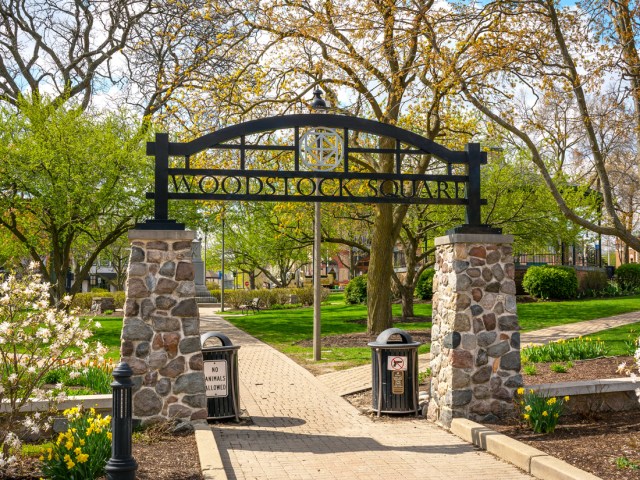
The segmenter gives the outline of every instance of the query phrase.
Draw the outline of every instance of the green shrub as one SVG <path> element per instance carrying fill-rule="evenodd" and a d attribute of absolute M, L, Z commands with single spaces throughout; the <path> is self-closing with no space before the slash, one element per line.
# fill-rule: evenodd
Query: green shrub
<path fill-rule="evenodd" d="M 103 293 L 108 293 L 110 292 L 106 289 L 97 287 L 93 287 L 90 289 L 90 293 L 94 294 Z"/>
<path fill-rule="evenodd" d="M 594 340 L 589 337 L 580 337 L 568 340 L 561 340 L 542 345 L 526 347 L 521 350 L 521 356 L 524 363 L 532 362 L 536 363 L 543 362 L 555 362 L 579 360 L 603 357 L 608 354 L 608 349 L 605 343 L 598 339 Z"/>
<path fill-rule="evenodd" d="M 615 272 L 618 284 L 622 290 L 631 291 L 640 289 L 640 264 L 628 263 L 629 264 L 624 264 L 617 268 Z"/>
<path fill-rule="evenodd" d="M 577 297 L 578 282 L 575 270 L 570 267 L 545 265 L 541 266 L 533 266 L 528 268 L 524 276 L 522 284 L 525 291 L 530 294 L 538 298 L 547 299 L 571 299 Z"/>
<path fill-rule="evenodd" d="M 579 291 L 582 296 L 597 296 L 606 291 L 609 284 L 607 276 L 605 272 L 597 270 L 598 271 L 588 271 L 583 275 L 580 276 L 578 280 L 579 284 Z"/>
<path fill-rule="evenodd" d="M 89 311 L 91 307 L 92 299 L 95 295 L 89 292 L 83 293 L 77 293 L 73 298 L 71 305 L 72 308 L 81 310 L 85 311 Z"/>
<path fill-rule="evenodd" d="M 433 293 L 433 278 L 436 271 L 432 268 L 428 268 L 423 271 L 420 276 L 416 285 L 416 296 L 423 300 L 431 300 Z"/>
<path fill-rule="evenodd" d="M 367 275 L 365 274 L 354 278 L 349 282 L 345 288 L 345 302 L 348 304 L 361 304 L 367 302 Z"/>
<path fill-rule="evenodd" d="M 115 305 L 117 309 L 122 309 L 124 308 L 125 298 L 125 292 L 123 291 L 115 291 L 117 292 L 112 292 L 111 295 L 113 296 Z"/>

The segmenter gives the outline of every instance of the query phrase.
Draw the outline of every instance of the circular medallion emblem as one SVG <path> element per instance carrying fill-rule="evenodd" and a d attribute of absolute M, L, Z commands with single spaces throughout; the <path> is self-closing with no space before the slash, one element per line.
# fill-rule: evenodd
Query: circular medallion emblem
<path fill-rule="evenodd" d="M 334 129 L 326 128 L 317 128 L 307 131 L 300 139 L 300 155 L 302 164 L 309 169 L 313 171 L 331 171 L 337 168 L 342 162 L 343 153 L 342 148 L 342 138 Z"/>

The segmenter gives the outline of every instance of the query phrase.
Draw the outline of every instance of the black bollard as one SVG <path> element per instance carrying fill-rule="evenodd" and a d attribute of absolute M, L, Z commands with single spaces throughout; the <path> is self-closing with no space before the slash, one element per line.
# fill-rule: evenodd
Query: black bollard
<path fill-rule="evenodd" d="M 138 465 L 132 455 L 132 386 L 131 377 L 133 373 L 127 362 L 120 362 L 113 371 L 114 380 L 111 384 L 112 388 L 112 455 L 105 468 L 107 480 L 135 480 L 135 475 Z"/>

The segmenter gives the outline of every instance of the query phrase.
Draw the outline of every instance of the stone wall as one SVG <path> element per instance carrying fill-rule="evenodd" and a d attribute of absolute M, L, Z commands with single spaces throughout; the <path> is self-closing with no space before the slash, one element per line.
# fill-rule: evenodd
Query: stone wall
<path fill-rule="evenodd" d="M 128 363 L 134 372 L 133 409 L 134 418 L 146 423 L 160 419 L 201 420 L 207 417 L 202 354 L 199 333 L 198 307 L 195 300 L 194 269 L 191 254 L 192 243 L 195 233 L 190 231 L 168 230 L 132 230 L 129 234 L 132 248 L 129 262 L 121 346 L 121 361 Z"/>
<path fill-rule="evenodd" d="M 523 383 L 520 373 L 520 338 L 515 296 L 514 269 L 512 254 L 512 236 L 491 234 L 454 234 L 436 239 L 436 271 L 433 284 L 433 318 L 431 351 L 432 355 L 431 366 L 432 376 L 428 418 L 448 428 L 453 418 L 461 417 L 479 421 L 492 421 L 512 412 L 514 391 Z"/>

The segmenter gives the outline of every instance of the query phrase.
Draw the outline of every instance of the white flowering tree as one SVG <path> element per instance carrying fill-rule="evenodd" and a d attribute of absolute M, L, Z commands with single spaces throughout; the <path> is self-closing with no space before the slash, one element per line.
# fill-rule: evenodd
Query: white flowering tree
<path fill-rule="evenodd" d="M 20 437 L 26 433 L 38 433 L 47 419 L 39 414 L 22 418 L 20 412 L 27 403 L 34 400 L 47 400 L 52 408 L 63 396 L 58 389 L 46 391 L 40 388 L 44 377 L 51 369 L 73 363 L 87 356 L 104 354 L 106 349 L 100 344 L 90 346 L 88 341 L 96 324 L 91 320 L 81 320 L 72 313 L 65 310 L 72 298 L 67 296 L 57 306 L 49 307 L 50 285 L 43 282 L 37 271 L 38 265 L 33 263 L 25 275 L 21 277 L 11 274 L 5 277 L 0 284 L 0 475 L 10 473 L 17 460 L 20 449 Z"/>

